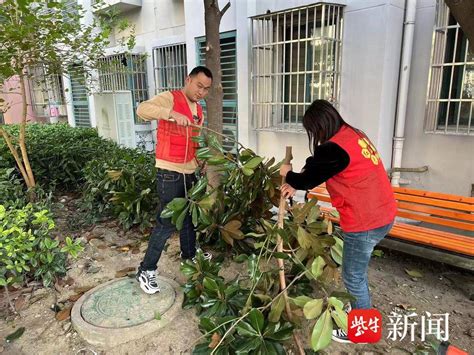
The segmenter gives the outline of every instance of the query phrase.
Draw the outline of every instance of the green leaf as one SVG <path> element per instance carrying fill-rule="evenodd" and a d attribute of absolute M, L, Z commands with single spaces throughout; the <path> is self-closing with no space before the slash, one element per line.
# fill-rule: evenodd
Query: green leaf
<path fill-rule="evenodd" d="M 189 206 L 187 206 L 181 213 L 177 219 L 176 222 L 176 228 L 179 232 L 182 229 L 184 221 L 188 214 Z"/>
<path fill-rule="evenodd" d="M 326 264 L 325 260 L 320 256 L 317 256 L 319 257 L 315 258 L 312 264 L 311 268 L 311 272 L 314 277 L 317 278 L 321 276 L 323 272 L 323 269 Z"/>
<path fill-rule="evenodd" d="M 244 164 L 243 168 L 246 169 L 252 169 L 252 170 L 256 168 L 263 160 L 263 158 L 261 157 L 255 157 L 251 159 L 245 164 Z"/>
<path fill-rule="evenodd" d="M 322 315 L 317 321 L 313 329 L 311 337 L 311 346 L 314 351 L 318 351 L 327 347 L 331 343 L 332 333 L 333 328 L 332 323 L 331 315 L 329 310 L 326 310 Z"/>
<path fill-rule="evenodd" d="M 157 320 L 161 320 L 161 316 L 160 312 L 156 311 L 155 311 L 154 315 L 154 319 Z"/>
<path fill-rule="evenodd" d="M 336 240 L 336 244 L 331 247 L 331 255 L 334 260 L 337 264 L 342 265 L 343 245 L 343 243 L 341 239 L 336 237 L 333 238 Z"/>
<path fill-rule="evenodd" d="M 264 317 L 260 310 L 253 308 L 249 313 L 248 318 L 250 323 L 254 329 L 258 331 L 261 334 L 263 330 L 264 324 Z"/>
<path fill-rule="evenodd" d="M 21 337 L 25 331 L 25 327 L 20 327 L 14 332 L 8 335 L 5 339 L 7 343 L 9 343 Z"/>
<path fill-rule="evenodd" d="M 247 176 L 249 176 L 253 175 L 254 171 L 254 170 L 247 168 L 243 167 L 242 170 L 243 174 Z"/>
<path fill-rule="evenodd" d="M 341 310 L 344 306 L 343 302 L 340 300 L 334 297 L 329 297 L 328 300 L 328 304 L 336 308 L 341 308 Z"/>
<path fill-rule="evenodd" d="M 288 260 L 290 258 L 289 255 L 283 252 L 276 252 L 272 254 L 272 256 L 278 259 Z"/>
<path fill-rule="evenodd" d="M 268 320 L 271 322 L 275 323 L 279 321 L 281 316 L 281 314 L 285 307 L 285 300 L 283 296 L 279 295 L 273 302 L 271 306 L 271 310 L 268 316 Z"/>
<path fill-rule="evenodd" d="M 423 274 L 417 270 L 411 270 L 405 269 L 405 272 L 412 277 L 416 278 L 420 278 L 423 277 Z"/>
<path fill-rule="evenodd" d="M 171 202 L 167 204 L 166 208 L 167 208 L 173 211 L 178 211 L 182 209 L 183 209 L 187 202 L 187 199 L 185 198 L 176 198 L 171 201 Z"/>
<path fill-rule="evenodd" d="M 308 319 L 313 319 L 317 317 L 321 314 L 323 305 L 323 299 L 315 299 L 306 303 L 303 308 L 303 312 L 307 320 Z"/>
<path fill-rule="evenodd" d="M 300 246 L 305 249 L 309 249 L 311 247 L 312 243 L 311 235 L 303 228 L 300 226 L 299 225 L 297 232 L 297 239 Z"/>
<path fill-rule="evenodd" d="M 216 291 L 220 288 L 219 287 L 217 283 L 214 279 L 208 277 L 204 277 L 203 284 L 204 287 L 209 290 Z"/>
<path fill-rule="evenodd" d="M 299 307 L 304 307 L 306 303 L 312 300 L 312 298 L 302 295 L 304 296 L 299 296 L 295 298 L 292 298 L 293 303 Z"/>
<path fill-rule="evenodd" d="M 338 326 L 340 328 L 347 332 L 348 328 L 347 318 L 347 314 L 343 309 L 339 307 L 335 307 L 333 311 L 331 311 L 331 315 L 334 320 Z"/>

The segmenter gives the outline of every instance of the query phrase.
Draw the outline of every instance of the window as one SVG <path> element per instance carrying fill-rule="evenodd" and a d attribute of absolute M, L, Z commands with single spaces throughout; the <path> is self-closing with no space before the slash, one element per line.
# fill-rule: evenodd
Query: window
<path fill-rule="evenodd" d="M 153 60 L 154 74 L 156 93 L 171 90 L 179 90 L 184 86 L 184 82 L 187 75 L 186 44 L 178 44 L 159 47 L 153 49 Z"/>
<path fill-rule="evenodd" d="M 474 50 L 472 44 L 470 48 L 467 38 L 443 1 L 437 0 L 437 11 L 433 42 L 431 65 L 425 116 L 425 132 L 434 133 L 466 135 L 474 135 L 473 123 L 474 87 Z"/>
<path fill-rule="evenodd" d="M 53 74 L 47 75 L 41 65 L 30 70 L 31 79 L 30 80 L 30 89 L 32 101 L 32 107 L 36 117 L 43 118 L 50 118 L 50 110 L 54 107 L 58 109 L 60 117 L 67 117 L 62 78 L 60 75 Z"/>
<path fill-rule="evenodd" d="M 236 31 L 220 33 L 221 59 L 222 80 L 223 94 L 223 134 L 230 137 L 234 140 L 238 140 L 238 124 L 237 101 L 237 69 L 236 46 Z M 205 53 L 206 41 L 204 36 L 197 39 L 198 61 L 197 65 L 205 65 Z M 223 147 L 228 151 L 235 151 L 236 145 L 234 141 L 224 140 Z"/>
<path fill-rule="evenodd" d="M 339 98 L 342 37 L 342 22 L 343 7 L 339 5 L 318 4 L 252 17 L 252 116 L 254 128 L 267 130 L 298 131 L 302 130 L 302 117 L 307 107 L 316 99 L 328 99 L 337 106 Z"/>
<path fill-rule="evenodd" d="M 71 83 L 71 91 L 72 103 L 75 125 L 78 127 L 91 127 L 91 123 L 89 110 L 88 91 L 86 85 L 87 80 L 87 76 L 83 66 L 79 64 L 69 67 L 68 71 Z"/>
<path fill-rule="evenodd" d="M 146 68 L 146 55 L 136 54 L 118 54 L 105 57 L 101 61 L 101 65 L 99 69 L 99 83 L 102 91 L 114 91 L 127 90 L 131 91 L 134 108 L 135 122 L 140 123 L 136 114 L 136 109 L 139 103 L 148 99 L 148 94 Z"/>

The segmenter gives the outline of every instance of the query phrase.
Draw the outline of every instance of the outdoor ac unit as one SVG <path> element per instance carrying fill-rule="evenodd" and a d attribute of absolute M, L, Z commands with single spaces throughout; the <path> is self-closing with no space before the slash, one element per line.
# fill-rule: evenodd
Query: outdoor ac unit
<path fill-rule="evenodd" d="M 94 94 L 94 100 L 98 132 L 101 137 L 106 139 L 110 139 L 125 147 L 134 148 L 136 147 L 134 120 L 132 97 L 130 91 L 117 91 L 113 92 L 105 92 Z"/>

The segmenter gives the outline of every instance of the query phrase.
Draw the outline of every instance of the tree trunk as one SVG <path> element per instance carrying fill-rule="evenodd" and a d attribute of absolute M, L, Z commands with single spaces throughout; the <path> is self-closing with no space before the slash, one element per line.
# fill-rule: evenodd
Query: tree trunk
<path fill-rule="evenodd" d="M 25 79 L 22 74 L 20 77 L 20 86 L 22 97 L 22 121 L 20 125 L 19 143 L 22 156 L 22 161 L 24 165 L 28 179 L 26 181 L 25 179 L 28 189 L 33 188 L 36 186 L 35 180 L 30 164 L 26 148 L 25 139 L 26 132 L 27 114 L 27 99 L 25 85 Z"/>
<path fill-rule="evenodd" d="M 205 57 L 206 65 L 213 75 L 213 82 L 206 100 L 208 128 L 222 134 L 223 128 L 223 95 L 221 61 L 220 34 L 219 30 L 221 19 L 224 14 L 230 6 L 230 2 L 226 4 L 222 11 L 219 8 L 218 0 L 204 0 L 205 16 L 205 25 L 206 47 Z M 219 173 L 216 166 L 209 166 L 207 173 L 208 180 L 211 187 L 217 187 L 220 183 Z M 222 142 L 222 137 L 217 135 L 218 140 Z"/>
<path fill-rule="evenodd" d="M 209 128 L 222 134 L 223 124 L 223 95 L 221 62 L 220 58 L 221 54 L 220 41 L 220 31 L 219 31 L 221 19 L 230 4 L 229 2 L 220 12 L 218 0 L 204 0 L 205 14 L 205 22 L 206 50 L 205 55 L 206 65 L 211 71 L 213 75 L 213 83 L 206 99 L 207 113 L 207 119 Z"/>
<path fill-rule="evenodd" d="M 459 24 L 467 37 L 469 41 L 469 46 L 471 51 L 474 51 L 474 0 L 445 0 L 446 5 L 448 6 L 453 16 Z"/>

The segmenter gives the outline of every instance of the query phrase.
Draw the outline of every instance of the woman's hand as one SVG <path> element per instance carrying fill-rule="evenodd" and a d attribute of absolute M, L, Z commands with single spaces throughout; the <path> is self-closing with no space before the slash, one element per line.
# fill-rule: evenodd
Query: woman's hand
<path fill-rule="evenodd" d="M 286 183 L 282 185 L 280 191 L 281 189 L 281 194 L 282 194 L 284 198 L 290 198 L 294 196 L 296 192 L 296 189 L 295 189 L 288 184 Z"/>
<path fill-rule="evenodd" d="M 282 166 L 281 164 L 280 171 L 280 175 L 284 177 L 286 177 L 287 173 L 290 171 L 292 171 L 292 165 L 290 164 L 283 164 Z"/>

